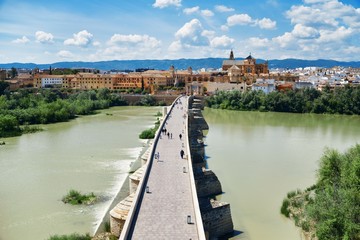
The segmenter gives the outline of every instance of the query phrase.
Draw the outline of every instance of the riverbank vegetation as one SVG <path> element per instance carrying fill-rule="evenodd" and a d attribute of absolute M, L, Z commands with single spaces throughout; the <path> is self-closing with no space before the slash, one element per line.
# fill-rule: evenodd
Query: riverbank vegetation
<path fill-rule="evenodd" d="M 207 105 L 212 108 L 216 108 L 233 110 L 254 111 L 269 111 L 280 112 L 303 113 L 320 113 L 358 115 L 360 114 L 360 87 L 354 87 L 346 86 L 343 88 L 338 88 L 331 90 L 328 88 L 322 91 L 308 88 L 284 91 L 276 91 L 266 94 L 261 91 L 251 91 L 241 92 L 236 90 L 230 91 L 219 91 L 206 99 Z"/>
<path fill-rule="evenodd" d="M 304 191 L 299 190 L 290 192 L 284 200 L 280 211 L 284 215 L 294 220 L 296 226 L 301 227 L 308 239 L 315 239 L 324 240 L 328 239 L 341 240 L 355 240 L 360 239 L 360 145 L 356 145 L 342 154 L 335 150 L 330 149 L 326 150 L 320 161 L 316 185 L 310 187 Z"/>
<path fill-rule="evenodd" d="M 78 191 L 74 190 L 70 190 L 67 195 L 62 198 L 62 200 L 65 204 L 68 203 L 75 205 L 85 204 L 87 205 L 95 203 L 95 202 L 97 199 L 97 198 L 94 193 L 86 194 L 82 194 Z"/>
<path fill-rule="evenodd" d="M 88 234 L 82 235 L 75 233 L 74 234 L 66 235 L 56 235 L 52 236 L 47 240 L 90 240 L 93 238 Z"/>
<path fill-rule="evenodd" d="M 153 139 L 155 136 L 156 132 L 158 129 L 160 125 L 160 121 L 158 117 L 157 120 L 154 124 L 155 126 L 153 128 L 147 129 L 141 132 L 139 136 L 140 139 Z"/>
<path fill-rule="evenodd" d="M 76 92 L 66 90 L 48 89 L 22 89 L 17 92 L 8 93 L 0 96 L 0 137 L 4 137 L 17 136 L 23 133 L 33 132 L 40 129 L 37 127 L 28 126 L 35 124 L 44 124 L 67 121 L 75 118 L 79 115 L 85 115 L 94 114 L 96 110 L 103 109 L 113 106 L 122 106 L 128 103 L 118 94 L 112 93 L 107 89 Z"/>

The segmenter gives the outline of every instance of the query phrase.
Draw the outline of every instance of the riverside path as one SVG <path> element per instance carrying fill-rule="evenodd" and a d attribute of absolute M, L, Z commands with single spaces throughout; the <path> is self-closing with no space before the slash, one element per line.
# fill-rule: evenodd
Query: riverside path
<path fill-rule="evenodd" d="M 148 161 L 148 168 L 144 176 L 143 180 L 142 188 L 139 186 L 138 200 L 135 204 L 132 215 L 125 225 L 126 233 L 121 235 L 120 239 L 193 239 L 204 239 L 204 234 L 197 200 L 193 177 L 192 167 L 189 163 L 189 152 L 187 130 L 187 123 L 188 97 L 183 96 L 177 99 L 170 110 L 161 127 L 165 131 L 158 131 L 158 135 L 155 139 L 154 146 L 150 159 Z M 184 158 L 181 157 L 181 151 L 184 151 Z"/>

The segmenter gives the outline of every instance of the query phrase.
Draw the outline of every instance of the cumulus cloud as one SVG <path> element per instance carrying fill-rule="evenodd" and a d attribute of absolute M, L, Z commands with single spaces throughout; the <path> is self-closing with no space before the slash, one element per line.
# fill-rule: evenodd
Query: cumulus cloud
<path fill-rule="evenodd" d="M 37 31 L 35 34 L 36 41 L 40 43 L 53 43 L 54 36 L 50 33 L 47 33 L 43 31 Z"/>
<path fill-rule="evenodd" d="M 301 24 L 296 24 L 292 32 L 293 35 L 298 38 L 314 38 L 319 36 L 319 34 L 318 30 L 312 27 L 308 27 Z"/>
<path fill-rule="evenodd" d="M 132 34 L 126 35 L 118 34 L 114 34 L 111 38 L 109 42 L 108 42 L 110 45 L 123 44 L 142 45 L 141 46 L 152 48 L 156 48 L 160 46 L 161 45 L 161 41 L 158 40 L 154 37 L 152 37 L 148 35 L 144 35 Z"/>
<path fill-rule="evenodd" d="M 181 6 L 181 0 L 156 0 L 154 4 L 152 6 L 155 8 L 160 8 L 160 9 L 172 6 L 179 7 Z"/>
<path fill-rule="evenodd" d="M 184 13 L 188 15 L 193 14 L 199 12 L 200 9 L 199 6 L 194 6 L 196 7 L 189 8 L 185 8 L 183 11 Z"/>
<path fill-rule="evenodd" d="M 274 38 L 272 39 L 274 43 L 278 44 L 281 48 L 288 48 L 288 49 L 292 48 L 297 44 L 296 39 L 291 32 L 287 32 L 282 35 Z"/>
<path fill-rule="evenodd" d="M 251 17 L 247 14 L 235 14 L 237 15 L 233 15 L 227 18 L 227 22 L 228 26 L 243 25 L 247 25 L 252 23 L 253 21 Z"/>
<path fill-rule="evenodd" d="M 99 49 L 96 54 L 91 55 L 90 57 L 95 60 L 100 58 L 101 59 L 143 59 L 145 55 L 147 58 L 158 58 L 161 54 L 161 42 L 155 38 L 148 35 L 129 34 L 129 35 L 118 34 L 114 34 L 107 43 L 108 46 L 104 49 Z"/>
<path fill-rule="evenodd" d="M 234 14 L 236 15 L 229 16 L 227 19 L 227 26 L 244 25 L 258 26 L 262 29 L 275 29 L 276 27 L 276 21 L 274 21 L 268 18 L 258 19 L 252 19 L 252 17 L 247 14 Z"/>
<path fill-rule="evenodd" d="M 268 47 L 270 43 L 269 39 L 265 38 L 264 38 L 253 37 L 248 39 L 248 45 L 249 45 L 254 48 L 263 48 Z"/>
<path fill-rule="evenodd" d="M 276 28 L 276 21 L 272 21 L 272 20 L 268 18 L 264 18 L 260 20 L 257 20 L 255 21 L 258 26 L 262 29 L 272 29 Z"/>
<path fill-rule="evenodd" d="M 235 41 L 234 39 L 229 37 L 225 35 L 223 35 L 219 37 L 214 37 L 210 42 L 210 46 L 216 48 L 229 48 Z"/>
<path fill-rule="evenodd" d="M 222 5 L 216 5 L 215 8 L 216 11 L 219 12 L 229 12 L 236 11 L 234 10 L 236 9 L 232 8 Z"/>
<path fill-rule="evenodd" d="M 324 30 L 326 29 L 320 30 L 319 29 L 320 37 L 316 40 L 320 43 L 330 42 L 334 42 L 336 43 L 341 41 L 349 37 L 353 34 L 353 30 L 351 28 L 347 28 L 343 26 L 341 26 L 334 31 L 330 30 Z"/>
<path fill-rule="evenodd" d="M 73 38 L 70 38 L 64 41 L 64 44 L 67 45 L 71 45 L 75 46 L 86 47 L 90 44 L 91 44 L 93 37 L 93 35 L 86 30 L 83 30 L 75 34 L 73 34 Z"/>
<path fill-rule="evenodd" d="M 21 37 L 23 38 L 19 38 L 12 41 L 13 43 L 20 44 L 25 44 L 31 41 L 25 36 Z"/>
<path fill-rule="evenodd" d="M 213 38 L 215 35 L 215 31 L 205 30 L 201 33 L 201 35 L 209 38 Z"/>
<path fill-rule="evenodd" d="M 189 44 L 192 45 L 205 45 L 208 43 L 208 39 L 200 34 L 205 30 L 203 28 L 201 22 L 197 19 L 193 19 L 189 22 L 185 23 L 183 27 L 182 27 L 175 33 L 175 37 L 183 43 Z"/>
<path fill-rule="evenodd" d="M 360 9 L 356 9 L 351 5 L 344 4 L 338 0 L 304 0 L 302 5 L 294 5 L 287 11 L 285 16 L 289 19 L 293 25 L 293 30 L 271 39 L 273 46 L 283 50 L 288 55 L 292 54 L 297 57 L 304 57 L 327 58 L 339 59 L 340 54 L 342 59 L 345 59 L 347 55 L 353 54 L 357 52 L 359 46 L 354 40 L 360 38 Z"/>
<path fill-rule="evenodd" d="M 210 17 L 214 15 L 215 14 L 211 11 L 207 9 L 203 10 L 201 10 L 201 15 L 205 17 Z"/>
<path fill-rule="evenodd" d="M 70 51 L 62 50 L 58 52 L 57 55 L 58 57 L 67 59 L 69 58 L 73 58 L 74 56 Z"/>

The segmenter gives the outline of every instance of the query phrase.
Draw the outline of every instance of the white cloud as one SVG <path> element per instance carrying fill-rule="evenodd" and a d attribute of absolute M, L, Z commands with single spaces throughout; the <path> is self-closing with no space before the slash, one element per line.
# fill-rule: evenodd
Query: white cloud
<path fill-rule="evenodd" d="M 50 33 L 47 33 L 43 31 L 37 31 L 35 34 L 36 41 L 40 43 L 53 43 L 54 36 Z"/>
<path fill-rule="evenodd" d="M 203 31 L 203 28 L 200 21 L 197 19 L 193 19 L 189 22 L 185 23 L 183 27 L 182 27 L 175 33 L 175 37 L 179 39 L 188 38 L 192 38 L 197 37 L 195 36 Z"/>
<path fill-rule="evenodd" d="M 156 8 L 160 8 L 160 9 L 172 6 L 180 7 L 181 5 L 181 0 L 156 0 L 154 4 L 152 6 Z"/>
<path fill-rule="evenodd" d="M 209 38 L 213 38 L 215 35 L 215 31 L 205 30 L 201 33 L 201 35 Z"/>
<path fill-rule="evenodd" d="M 275 29 L 276 27 L 276 21 L 274 21 L 268 18 L 258 19 L 252 19 L 252 17 L 247 14 L 234 14 L 236 15 L 229 16 L 227 19 L 227 26 L 243 25 L 247 25 L 258 26 L 262 29 Z"/>
<path fill-rule="evenodd" d="M 214 16 L 214 13 L 211 11 L 207 9 L 203 10 L 201 10 L 201 15 L 205 17 L 209 17 Z"/>
<path fill-rule="evenodd" d="M 336 0 L 326 0 L 322 1 L 318 0 L 305 0 L 304 3 L 309 5 L 295 5 L 291 7 L 291 9 L 286 12 L 286 16 L 290 19 L 293 24 L 297 24 L 299 23 L 305 25 L 317 27 L 334 27 L 336 28 L 345 23 L 346 25 L 354 27 L 359 27 L 360 18 L 360 14 L 359 10 L 350 5 L 345 4 Z"/>
<path fill-rule="evenodd" d="M 67 58 L 65 59 L 71 58 L 75 57 L 74 56 L 70 51 L 62 50 L 58 52 L 57 55 L 58 57 L 63 58 Z"/>
<path fill-rule="evenodd" d="M 319 43 L 334 42 L 334 43 L 342 41 L 349 37 L 353 34 L 353 30 L 350 28 L 346 28 L 343 26 L 340 27 L 334 31 L 330 30 L 319 30 L 320 36 L 317 40 Z"/>
<path fill-rule="evenodd" d="M 23 38 L 19 38 L 12 41 L 13 43 L 20 44 L 25 44 L 31 41 L 25 36 L 21 37 Z"/>
<path fill-rule="evenodd" d="M 162 42 L 158 40 L 154 37 L 151 37 L 147 35 L 129 34 L 130 35 L 114 34 L 108 43 L 111 45 L 122 44 L 128 44 L 139 45 L 145 47 L 152 48 L 156 48 L 160 47 L 161 43 Z"/>
<path fill-rule="evenodd" d="M 99 41 L 95 41 L 94 43 L 93 41 L 93 46 L 97 47 L 101 46 L 101 43 Z"/>
<path fill-rule="evenodd" d="M 345 48 L 344 52 L 348 54 L 360 54 L 360 47 L 351 46 L 347 46 L 349 47 Z"/>
<path fill-rule="evenodd" d="M 172 42 L 168 48 L 169 51 L 174 52 L 179 52 L 182 48 L 182 44 L 180 40 L 175 40 L 177 41 Z"/>
<path fill-rule="evenodd" d="M 248 39 L 248 45 L 254 48 L 261 48 L 268 47 L 270 43 L 269 39 L 265 38 L 264 38 L 253 37 Z"/>
<path fill-rule="evenodd" d="M 227 30 L 228 32 L 229 28 L 227 25 L 222 25 L 220 28 L 221 30 L 226 32 Z"/>
<path fill-rule="evenodd" d="M 226 6 L 222 5 L 216 5 L 215 8 L 216 11 L 219 12 L 231 12 L 236 10 L 234 8 L 230 8 Z"/>
<path fill-rule="evenodd" d="M 92 41 L 93 35 L 86 30 L 83 30 L 75 34 L 73 34 L 73 38 L 68 39 L 64 41 L 64 44 L 67 45 L 71 45 L 85 47 L 89 45 Z"/>
<path fill-rule="evenodd" d="M 235 14 L 237 15 L 233 15 L 227 18 L 227 22 L 228 26 L 243 25 L 247 25 L 252 23 L 253 21 L 251 17 L 247 14 Z"/>
<path fill-rule="evenodd" d="M 262 29 L 272 29 L 276 28 L 276 21 L 272 21 L 272 20 L 268 18 L 264 18 L 260 20 L 256 20 L 256 24 Z"/>
<path fill-rule="evenodd" d="M 272 40 L 282 48 L 293 48 L 297 43 L 296 38 L 290 32 L 286 32 L 281 36 L 276 37 L 272 39 Z"/>
<path fill-rule="evenodd" d="M 183 11 L 184 13 L 188 15 L 193 14 L 199 12 L 200 9 L 199 6 L 194 6 L 196 7 L 189 8 L 185 8 Z"/>
<path fill-rule="evenodd" d="M 301 24 L 296 24 L 292 32 L 293 35 L 298 38 L 314 38 L 319 36 L 319 31 L 312 27 L 308 27 Z"/>
<path fill-rule="evenodd" d="M 210 42 L 210 46 L 216 48 L 227 48 L 232 45 L 235 41 L 234 39 L 229 37 L 225 35 L 221 35 L 223 36 L 213 38 Z"/>

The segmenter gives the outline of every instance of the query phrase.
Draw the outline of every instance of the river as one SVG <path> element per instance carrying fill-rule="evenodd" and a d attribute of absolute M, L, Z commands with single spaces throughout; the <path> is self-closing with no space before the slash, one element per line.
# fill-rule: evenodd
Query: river
<path fill-rule="evenodd" d="M 101 111 L 98 115 L 81 117 L 66 123 L 44 125 L 45 131 L 6 139 L 7 144 L 0 147 L 0 240 L 15 240 L 20 239 L 41 240 L 55 234 L 82 233 L 93 233 L 111 202 L 127 175 L 130 163 L 137 158 L 143 146 L 143 142 L 137 138 L 142 130 L 152 126 L 155 119 L 154 115 L 161 108 L 133 107 L 117 107 Z M 280 215 L 279 210 L 282 201 L 287 192 L 299 188 L 304 189 L 314 183 L 318 161 L 325 147 L 335 148 L 342 151 L 360 141 L 360 116 L 350 116 L 245 112 L 210 109 L 205 109 L 204 116 L 210 128 L 206 138 L 206 152 L 209 168 L 215 172 L 222 183 L 224 194 L 218 198 L 231 204 L 231 211 L 235 229 L 244 233 L 238 235 L 233 239 L 263 240 L 292 240 L 301 239 L 300 231 L 292 222 Z M 71 189 L 75 189 L 85 193 L 93 192 L 101 197 L 101 202 L 90 206 L 74 206 L 63 204 L 60 199 Z"/>
<path fill-rule="evenodd" d="M 102 111 L 98 114 L 78 118 L 69 122 L 53 124 L 42 126 L 46 131 L 5 139 L 6 145 L 0 147 L 0 240 L 16 240 L 20 239 L 37 240 L 44 240 L 55 234 L 84 233 L 93 233 L 125 179 L 129 170 L 130 163 L 136 159 L 142 150 L 144 142 L 137 137 L 142 130 L 153 127 L 156 112 L 161 109 L 157 107 L 116 107 Z M 93 192 L 101 197 L 100 203 L 89 206 L 74 206 L 62 203 L 61 199 L 71 188 L 86 193 Z"/>
<path fill-rule="evenodd" d="M 299 188 L 304 189 L 315 183 L 319 160 L 326 147 L 335 148 L 342 152 L 348 148 L 360 142 L 360 116 L 321 115 L 278 113 L 245 112 L 211 109 L 206 108 L 203 114 L 210 127 L 205 140 L 209 168 L 215 172 L 222 184 L 224 194 L 217 198 L 230 203 L 234 228 L 241 233 L 232 239 L 263 240 L 292 240 L 301 239 L 301 234 L 298 228 L 294 227 L 293 222 L 280 215 L 280 207 L 283 199 L 289 191 Z"/>

